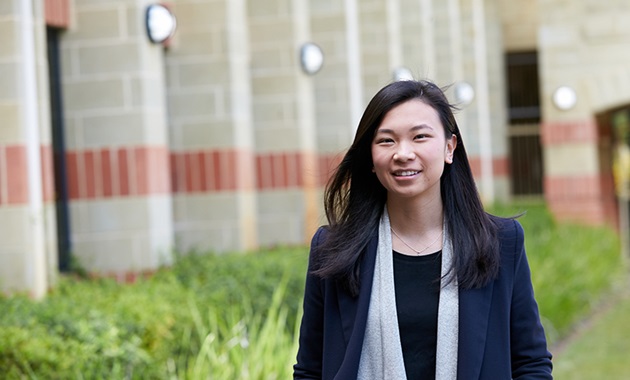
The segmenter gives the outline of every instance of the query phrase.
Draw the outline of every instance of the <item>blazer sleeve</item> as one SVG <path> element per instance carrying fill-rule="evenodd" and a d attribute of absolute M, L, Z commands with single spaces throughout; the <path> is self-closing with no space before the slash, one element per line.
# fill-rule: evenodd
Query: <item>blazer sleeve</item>
<path fill-rule="evenodd" d="M 323 284 L 322 279 L 311 274 L 313 267 L 313 258 L 320 240 L 325 231 L 321 226 L 314 236 L 311 242 L 308 270 L 306 277 L 304 298 L 303 303 L 303 314 L 299 334 L 299 347 L 297 355 L 297 363 L 293 366 L 294 371 L 293 376 L 294 379 L 321 379 L 322 375 L 323 341 L 323 325 L 324 315 Z"/>
<path fill-rule="evenodd" d="M 541 323 L 537 304 L 535 300 L 530 271 L 524 245 L 524 233 L 521 225 L 513 220 L 516 238 L 516 249 L 514 261 L 514 279 L 512 295 L 510 320 L 511 328 L 511 345 L 512 379 L 552 379 L 552 367 L 551 354 L 548 350 L 544 330 Z"/>

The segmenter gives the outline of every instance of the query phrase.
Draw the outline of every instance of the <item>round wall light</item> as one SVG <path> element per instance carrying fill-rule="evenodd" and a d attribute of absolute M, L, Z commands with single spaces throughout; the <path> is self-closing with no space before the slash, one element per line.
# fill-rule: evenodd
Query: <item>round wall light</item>
<path fill-rule="evenodd" d="M 322 49 L 316 44 L 311 42 L 307 42 L 302 45 L 300 49 L 300 63 L 303 71 L 307 74 L 312 75 L 318 72 L 323 67 L 324 57 Z"/>
<path fill-rule="evenodd" d="M 159 4 L 152 4 L 147 7 L 146 12 L 146 28 L 148 37 L 151 42 L 157 44 L 161 44 L 174 34 L 176 27 L 176 19 L 174 15 L 166 6 Z"/>
<path fill-rule="evenodd" d="M 466 106 L 473 102 L 475 96 L 475 92 L 471 84 L 467 82 L 462 81 L 455 84 L 454 88 L 454 92 L 455 100 L 459 105 Z"/>
<path fill-rule="evenodd" d="M 406 67 L 400 66 L 402 67 L 398 67 L 393 70 L 393 77 L 394 81 L 398 81 L 413 80 L 413 75 L 410 70 Z"/>
<path fill-rule="evenodd" d="M 555 106 L 561 110 L 568 110 L 574 107 L 577 101 L 577 95 L 574 89 L 568 86 L 560 86 L 554 91 L 552 99 Z"/>

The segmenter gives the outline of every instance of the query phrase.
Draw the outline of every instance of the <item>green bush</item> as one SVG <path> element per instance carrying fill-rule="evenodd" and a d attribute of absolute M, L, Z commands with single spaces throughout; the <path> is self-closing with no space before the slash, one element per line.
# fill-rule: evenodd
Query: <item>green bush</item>
<path fill-rule="evenodd" d="M 604 294 L 621 279 L 624 272 L 620 252 L 620 239 L 612 229 L 605 227 L 589 227 L 582 225 L 567 223 L 556 223 L 544 205 L 540 203 L 521 203 L 508 206 L 494 206 L 491 212 L 503 216 L 511 216 L 525 213 L 518 219 L 525 231 L 525 243 L 532 274 L 532 278 L 536 297 L 549 341 L 553 343 L 568 333 L 573 325 L 593 310 Z"/>
<path fill-rule="evenodd" d="M 149 278 L 130 285 L 122 285 L 108 279 L 88 280 L 71 276 L 62 277 L 57 287 L 42 301 L 34 302 L 22 296 L 0 299 L 0 372 L 2 378 L 89 379 L 197 379 L 200 372 L 217 379 L 218 373 L 226 373 L 222 378 L 229 378 L 230 373 L 240 373 L 234 378 L 251 379 L 274 378 L 261 375 L 261 371 L 274 369 L 279 378 L 287 378 L 295 354 L 293 338 L 303 286 L 307 257 L 306 247 L 253 254 L 204 255 L 192 254 L 179 257 L 172 268 L 162 270 Z M 257 358 L 255 365 L 265 365 L 258 369 L 253 365 L 244 373 L 243 360 L 235 362 L 238 347 L 234 346 L 234 335 L 240 331 L 261 339 L 254 340 L 245 348 L 241 347 L 241 357 Z"/>
<path fill-rule="evenodd" d="M 21 296 L 0 299 L 0 374 L 7 379 L 259 379 L 289 378 L 296 351 L 296 330 L 299 320 L 308 248 L 279 249 L 253 254 L 232 254 L 220 255 L 192 253 L 178 256 L 175 264 L 133 284 L 122 285 L 108 279 L 92 280 L 70 276 L 62 277 L 57 287 L 42 301 L 35 302 Z M 546 329 L 552 342 L 567 333 L 572 325 L 589 312 L 621 272 L 618 239 L 609 229 L 556 224 L 541 204 L 493 207 L 494 213 L 506 216 L 527 211 L 519 220 L 524 226 L 534 286 Z"/>

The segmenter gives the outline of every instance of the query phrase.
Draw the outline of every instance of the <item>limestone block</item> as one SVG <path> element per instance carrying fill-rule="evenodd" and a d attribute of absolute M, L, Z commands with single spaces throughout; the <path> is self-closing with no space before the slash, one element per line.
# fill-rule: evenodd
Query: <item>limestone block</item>
<path fill-rule="evenodd" d="M 136 76 L 129 78 L 129 102 L 131 106 L 145 109 L 148 108 L 157 108 L 162 109 L 165 104 L 165 96 L 164 83 L 158 75 L 155 75 L 153 79 L 147 74 L 144 75 Z"/>
<path fill-rule="evenodd" d="M 4 62 L 0 61 L 0 102 L 7 101 L 12 101 L 21 97 L 21 91 L 18 87 L 19 80 L 21 73 L 19 69 L 18 62 Z"/>
<path fill-rule="evenodd" d="M 248 15 L 251 17 L 262 17 L 277 18 L 278 16 L 287 15 L 289 14 L 291 7 L 291 0 L 258 0 L 254 1 L 248 1 Z"/>
<path fill-rule="evenodd" d="M 545 149 L 545 175 L 551 177 L 560 176 L 587 176 L 599 173 L 599 167 L 597 155 L 597 146 L 590 143 L 574 143 L 570 144 L 556 145 Z"/>
<path fill-rule="evenodd" d="M 109 275 L 118 274 L 149 269 L 149 265 L 143 265 L 139 256 L 140 252 L 136 247 L 138 244 L 130 233 L 128 236 L 103 236 L 99 238 L 91 237 L 75 237 L 73 244 L 74 249 L 73 252 L 74 256 L 82 267 L 89 271 Z"/>
<path fill-rule="evenodd" d="M 560 47 L 574 47 L 579 45 L 581 39 L 580 37 L 578 28 L 573 26 L 565 25 L 542 25 L 539 27 L 538 42 L 539 46 L 543 49 L 554 49 Z"/>
<path fill-rule="evenodd" d="M 227 61 L 223 59 L 210 61 L 186 63 L 184 62 L 174 65 L 173 69 L 178 79 L 178 85 L 181 87 L 194 87 L 218 85 L 227 86 L 229 85 L 229 66 Z"/>
<path fill-rule="evenodd" d="M 291 65 L 294 61 L 291 55 L 298 53 L 285 48 L 285 47 L 278 44 L 274 44 L 266 47 L 264 51 L 260 49 L 256 51 L 251 63 L 251 71 L 253 75 L 259 75 L 263 74 L 271 68 L 274 70 L 283 69 L 291 69 Z"/>
<path fill-rule="evenodd" d="M 0 127 L 0 144 L 10 144 L 23 141 L 23 135 L 20 112 L 21 110 L 19 104 L 12 102 L 6 102 L 2 101 L 0 104 L 0 119 L 2 122 L 2 127 Z"/>
<path fill-rule="evenodd" d="M 221 120 L 217 121 L 209 120 L 205 122 L 183 122 L 180 127 L 181 133 L 181 144 L 178 149 L 190 150 L 195 149 L 218 149 L 234 146 L 234 133 L 230 122 Z"/>
<path fill-rule="evenodd" d="M 90 116 L 86 116 L 82 118 L 82 132 L 83 138 L 82 140 L 84 148 L 93 147 L 119 145 L 135 145 L 143 143 L 143 115 L 139 111 L 135 112 L 124 112 L 112 113 L 108 115 Z"/>
<path fill-rule="evenodd" d="M 0 252 L 3 252 L 8 249 L 19 249 L 27 246 L 28 241 L 27 240 L 30 235 L 28 229 L 28 211 L 26 206 L 3 206 L 0 210 Z"/>
<path fill-rule="evenodd" d="M 177 93 L 179 94 L 171 93 L 169 97 L 169 108 L 171 115 L 177 115 L 178 117 L 187 116 L 212 116 L 216 115 L 218 111 L 222 109 L 220 105 L 224 98 L 222 93 L 218 91 L 210 91 L 206 90 L 202 91 L 196 90 L 195 92 Z"/>
<path fill-rule="evenodd" d="M 212 30 L 213 26 L 225 23 L 226 7 L 225 1 L 207 1 L 203 2 L 185 1 L 178 1 L 174 6 L 173 10 L 177 18 L 186 21 L 179 24 L 177 30 L 186 33 L 190 31 L 197 32 L 208 32 Z"/>
<path fill-rule="evenodd" d="M 131 72 L 136 72 L 140 70 L 140 53 L 138 43 L 121 43 L 117 42 L 110 44 L 100 44 L 97 46 L 87 46 L 78 48 L 77 53 L 79 65 L 78 66 L 80 75 L 123 73 L 127 74 Z"/>
<path fill-rule="evenodd" d="M 5 292 L 18 291 L 23 291 L 28 287 L 26 275 L 26 267 L 24 251 L 20 248 L 2 249 L 0 251 L 0 262 L 3 264 L 0 267 L 0 290 Z"/>
<path fill-rule="evenodd" d="M 263 151 L 272 151 L 295 150 L 299 148 L 300 135 L 300 131 L 296 129 L 294 125 L 286 126 L 276 126 L 272 124 L 270 125 L 266 125 L 261 128 L 257 128 L 254 132 L 254 139 L 256 142 L 257 149 Z"/>
<path fill-rule="evenodd" d="M 6 19 L 0 19 L 0 58 L 6 59 L 7 58 L 16 57 L 20 52 L 18 43 L 19 39 L 18 34 L 18 29 L 19 25 L 15 19 L 8 18 Z"/>
<path fill-rule="evenodd" d="M 75 42 L 86 45 L 96 40 L 118 39 L 124 36 L 124 31 L 121 19 L 121 13 L 117 4 L 110 2 L 102 2 L 112 4 L 105 6 L 100 6 L 92 9 L 78 8 L 75 14 L 76 20 L 76 26 L 70 29 L 64 36 L 64 40 L 68 42 Z"/>
<path fill-rule="evenodd" d="M 125 85 L 123 79 L 119 78 L 111 79 L 100 79 L 77 81 L 68 81 L 64 83 L 63 94 L 64 92 L 64 104 L 67 112 L 76 112 L 88 110 L 110 110 L 113 108 L 121 108 L 125 106 Z"/>
<path fill-rule="evenodd" d="M 293 73 L 289 71 L 290 72 L 280 72 L 275 75 L 255 76 L 252 77 L 252 89 L 254 96 L 254 102 L 256 102 L 258 98 L 257 94 L 264 94 L 264 96 L 286 96 L 291 98 L 289 99 L 294 99 L 295 87 L 296 87 L 295 80 Z"/>
<path fill-rule="evenodd" d="M 288 102 L 281 102 L 270 100 L 261 100 L 253 103 L 253 114 L 257 122 L 265 123 L 280 120 L 294 120 L 296 116 L 294 108 L 292 104 Z"/>
<path fill-rule="evenodd" d="M 223 221 L 238 220 L 238 194 L 234 193 L 215 193 L 213 194 L 188 194 L 185 199 L 180 201 L 184 206 L 186 210 L 185 215 L 187 221 L 191 222 L 200 221 L 219 222 Z"/>
<path fill-rule="evenodd" d="M 278 190 L 276 191 L 262 191 L 258 192 L 258 212 L 261 217 L 276 215 L 293 214 L 300 214 L 304 212 L 304 193 L 300 190 Z"/>
<path fill-rule="evenodd" d="M 279 18 L 281 19 L 273 19 L 267 22 L 258 22 L 255 20 L 250 19 L 249 30 L 252 51 L 256 51 L 258 44 L 274 41 L 276 42 L 281 41 L 292 41 L 294 32 L 292 23 L 290 19 Z"/>

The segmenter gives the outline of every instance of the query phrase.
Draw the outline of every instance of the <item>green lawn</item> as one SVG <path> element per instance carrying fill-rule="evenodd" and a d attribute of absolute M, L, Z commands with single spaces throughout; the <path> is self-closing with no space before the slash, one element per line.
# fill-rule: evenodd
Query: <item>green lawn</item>
<path fill-rule="evenodd" d="M 630 379 L 630 289 L 626 288 L 625 292 L 613 304 L 593 316 L 593 321 L 577 332 L 576 335 L 562 351 L 558 353 L 554 359 L 554 378 L 561 380 L 589 380 L 594 379 L 621 380 Z"/>

